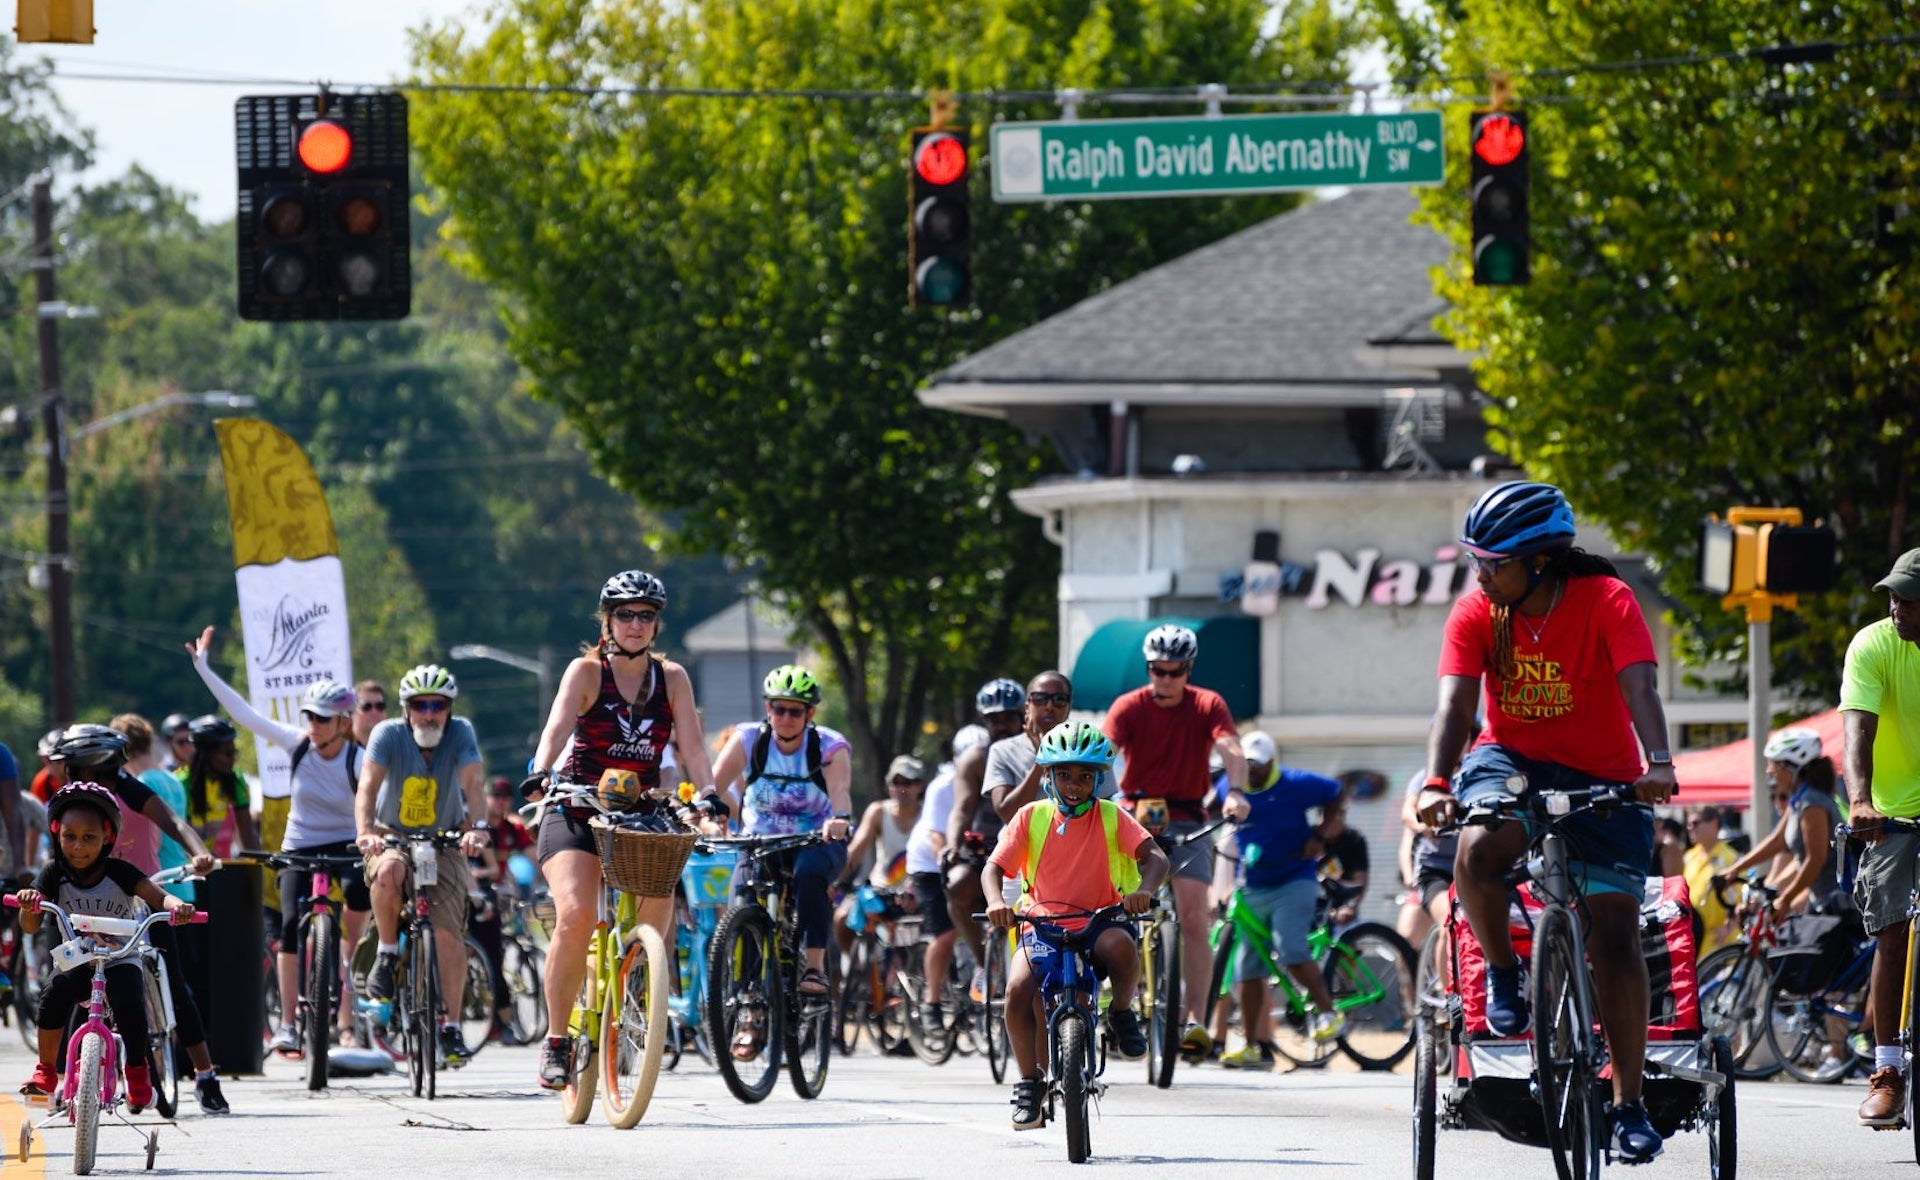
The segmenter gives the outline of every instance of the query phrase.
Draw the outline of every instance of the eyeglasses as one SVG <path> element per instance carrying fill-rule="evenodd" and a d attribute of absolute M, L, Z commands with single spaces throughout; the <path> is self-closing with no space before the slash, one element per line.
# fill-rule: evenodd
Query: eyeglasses
<path fill-rule="evenodd" d="M 173 745 L 191 744 L 191 734 L 185 732 L 174 735 L 169 741 Z"/>
<path fill-rule="evenodd" d="M 652 624 L 659 618 L 659 611 L 648 609 L 641 609 L 619 608 L 611 612 L 611 616 L 614 620 L 624 623 Z"/>
<path fill-rule="evenodd" d="M 790 718 L 805 717 L 807 710 L 807 706 L 774 702 L 770 702 L 767 707 L 770 714 L 777 717 Z"/>
<path fill-rule="evenodd" d="M 385 700 L 374 701 L 361 701 L 358 706 L 359 711 L 363 713 L 372 712 L 385 712 L 389 706 Z"/>
<path fill-rule="evenodd" d="M 896 777 L 889 779 L 888 785 L 892 787 L 917 787 L 923 784 L 918 780 Z"/>
<path fill-rule="evenodd" d="M 1030 703 L 1045 706 L 1070 706 L 1073 696 L 1068 692 L 1030 692 L 1027 698 Z"/>
<path fill-rule="evenodd" d="M 1475 555 L 1469 555 L 1469 559 L 1475 569 L 1479 572 L 1490 577 L 1495 575 L 1508 564 L 1520 560 L 1518 556 L 1512 556 L 1496 558 L 1486 558 Z"/>
<path fill-rule="evenodd" d="M 440 699 L 416 699 L 409 702 L 407 707 L 415 712 L 425 714 L 436 714 L 448 711 L 451 705 L 448 701 Z"/>
<path fill-rule="evenodd" d="M 1190 674 L 1191 665 L 1184 664 L 1168 667 L 1148 664 L 1148 673 L 1155 678 L 1184 679 Z"/>

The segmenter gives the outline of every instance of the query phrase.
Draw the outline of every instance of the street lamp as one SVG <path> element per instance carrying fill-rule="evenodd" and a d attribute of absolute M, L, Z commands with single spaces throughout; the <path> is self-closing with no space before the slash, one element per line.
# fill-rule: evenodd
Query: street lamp
<path fill-rule="evenodd" d="M 106 415 L 74 430 L 69 437 L 76 440 L 177 405 L 205 406 L 211 408 L 240 409 L 252 407 L 258 403 L 254 396 L 225 390 L 194 392 L 174 392 L 144 403 Z"/>
<path fill-rule="evenodd" d="M 541 645 L 537 659 L 523 656 L 511 651 L 485 644 L 461 644 L 450 647 L 449 654 L 453 660 L 488 660 L 500 663 L 534 675 L 538 678 L 539 699 L 536 711 L 544 728 L 544 713 L 553 698 L 554 688 L 552 666 L 553 650 L 550 645 Z"/>

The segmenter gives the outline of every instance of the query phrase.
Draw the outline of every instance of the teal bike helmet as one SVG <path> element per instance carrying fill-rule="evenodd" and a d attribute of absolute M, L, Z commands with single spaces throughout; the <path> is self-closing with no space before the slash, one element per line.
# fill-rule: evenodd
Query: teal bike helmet
<path fill-rule="evenodd" d="M 1036 760 L 1041 766 L 1076 765 L 1094 766 L 1104 770 L 1110 768 L 1115 758 L 1115 751 L 1111 742 L 1098 727 L 1083 721 L 1067 721 L 1047 732 L 1041 739 Z M 1043 793 L 1065 819 L 1077 818 L 1091 810 L 1094 803 L 1093 795 L 1075 804 L 1066 804 L 1055 787 L 1051 770 L 1042 778 Z"/>

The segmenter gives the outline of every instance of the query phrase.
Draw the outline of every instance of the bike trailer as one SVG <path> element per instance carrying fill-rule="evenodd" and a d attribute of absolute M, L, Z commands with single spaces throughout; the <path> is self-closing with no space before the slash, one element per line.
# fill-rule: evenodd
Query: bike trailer
<path fill-rule="evenodd" d="M 733 876 L 739 857 L 734 848 L 719 848 L 712 851 L 696 850 L 690 854 L 681 872 L 681 883 L 689 905 L 724 908 L 729 902 Z"/>

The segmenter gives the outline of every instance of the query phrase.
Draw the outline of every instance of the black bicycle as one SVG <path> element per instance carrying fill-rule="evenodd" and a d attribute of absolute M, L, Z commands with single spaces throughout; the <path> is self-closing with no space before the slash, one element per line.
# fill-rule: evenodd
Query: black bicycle
<path fill-rule="evenodd" d="M 821 832 L 711 838 L 703 847 L 737 847 L 742 856 L 735 878 L 736 899 L 721 917 L 710 946 L 704 1021 L 720 1074 L 737 1100 L 754 1104 L 768 1097 L 782 1064 L 786 1064 L 794 1090 L 809 1100 L 822 1093 L 834 1047 L 832 996 L 806 996 L 797 989 L 806 962 L 800 947 L 797 903 L 793 883 L 791 853 L 826 840 Z"/>
<path fill-rule="evenodd" d="M 298 1028 L 304 1052 L 306 1087 L 313 1092 L 327 1087 L 329 1053 L 333 1025 L 342 1000 L 341 951 L 342 904 L 331 897 L 335 876 L 362 864 L 359 856 L 245 850 L 237 856 L 278 870 L 291 869 L 301 873 L 308 885 L 296 904 L 302 915 L 293 934 L 293 948 L 300 961 L 300 993 L 296 1007 Z"/>

